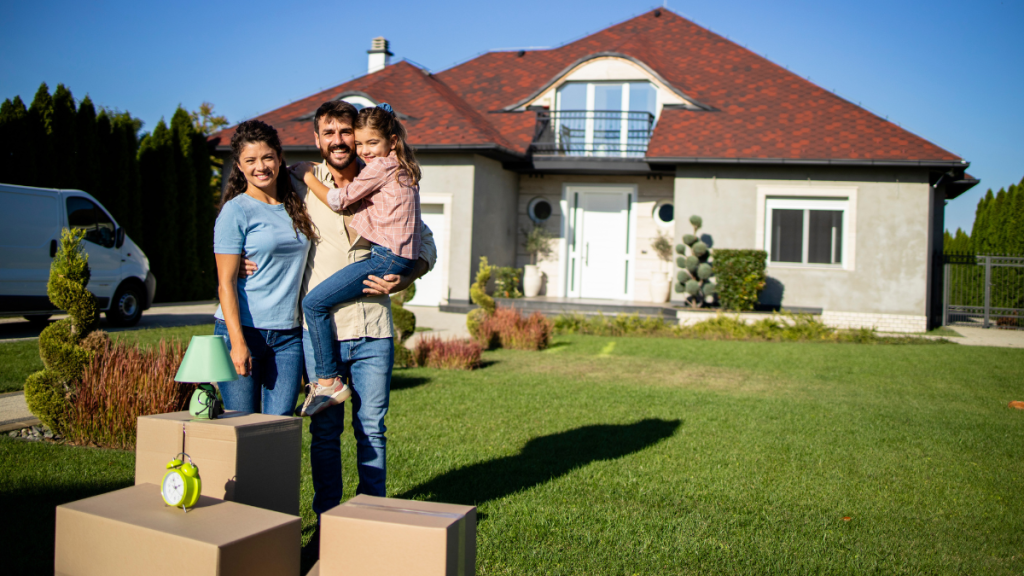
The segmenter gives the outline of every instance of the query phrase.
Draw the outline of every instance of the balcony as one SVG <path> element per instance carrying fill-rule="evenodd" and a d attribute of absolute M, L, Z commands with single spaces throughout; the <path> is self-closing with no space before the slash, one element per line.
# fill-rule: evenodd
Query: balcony
<path fill-rule="evenodd" d="M 644 111 L 628 111 L 570 110 L 550 111 L 542 110 L 537 112 L 537 124 L 531 150 L 535 155 L 575 157 L 644 158 L 652 134 L 655 121 L 654 115 Z"/>

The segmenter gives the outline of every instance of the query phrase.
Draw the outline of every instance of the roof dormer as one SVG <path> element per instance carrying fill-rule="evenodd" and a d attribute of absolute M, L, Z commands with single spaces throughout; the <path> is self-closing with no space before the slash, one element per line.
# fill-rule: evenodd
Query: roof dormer
<path fill-rule="evenodd" d="M 654 98 L 653 109 L 649 111 L 656 117 L 660 115 L 661 110 L 665 105 L 697 109 L 709 109 L 686 95 L 670 84 L 656 72 L 637 59 L 618 53 L 605 52 L 587 56 L 570 65 L 537 91 L 525 99 L 505 109 L 507 111 L 521 111 L 535 107 L 551 110 L 566 109 L 560 106 L 559 92 L 568 84 L 589 85 L 639 84 L 649 83 L 653 90 Z"/>

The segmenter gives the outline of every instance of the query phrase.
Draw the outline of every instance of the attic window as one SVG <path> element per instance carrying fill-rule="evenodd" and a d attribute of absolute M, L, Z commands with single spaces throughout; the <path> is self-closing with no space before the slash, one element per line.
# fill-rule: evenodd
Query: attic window
<path fill-rule="evenodd" d="M 365 108 L 376 106 L 377 103 L 364 96 L 356 95 L 346 95 L 339 99 L 353 105 L 358 110 Z"/>

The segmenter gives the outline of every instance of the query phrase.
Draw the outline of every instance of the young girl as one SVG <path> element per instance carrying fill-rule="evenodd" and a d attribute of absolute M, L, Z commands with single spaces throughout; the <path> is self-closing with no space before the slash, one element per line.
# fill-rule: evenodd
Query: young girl
<path fill-rule="evenodd" d="M 421 172 L 412 152 L 406 143 L 406 132 L 390 106 L 385 103 L 376 107 L 361 109 L 353 126 L 356 152 L 367 164 L 347 187 L 329 189 L 315 177 L 307 163 L 297 168 L 296 175 L 300 173 L 309 190 L 333 210 L 339 212 L 349 208 L 354 210 L 351 227 L 373 245 L 370 258 L 347 266 L 308 292 L 302 304 L 315 358 L 316 387 L 307 397 L 301 413 L 311 415 L 327 407 L 344 401 L 351 396 L 351 389 L 338 377 L 339 371 L 334 353 L 330 314 L 332 307 L 364 296 L 363 283 L 371 274 L 381 278 L 388 274 L 405 275 L 412 273 L 420 248 L 421 221 L 418 183 Z"/>

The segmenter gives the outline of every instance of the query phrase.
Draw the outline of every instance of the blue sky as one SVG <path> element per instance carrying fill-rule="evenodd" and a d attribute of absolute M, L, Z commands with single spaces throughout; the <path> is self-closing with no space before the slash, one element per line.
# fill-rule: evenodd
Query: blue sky
<path fill-rule="evenodd" d="M 234 123 L 366 73 L 366 52 L 373 36 L 387 36 L 394 53 L 438 72 L 489 50 L 560 45 L 654 8 L 660 3 L 601 0 L 521 0 L 517 3 L 464 1 L 367 3 L 304 1 L 190 2 L 43 2 L 8 4 L 0 28 L 0 99 L 20 95 L 28 102 L 41 82 L 66 84 L 78 99 L 87 94 L 99 105 L 132 112 L 150 128 L 179 104 L 194 110 L 205 99 Z M 971 227 L 978 198 L 989 188 L 999 189 L 1024 178 L 1024 49 L 1019 30 L 1024 21 L 1024 3 L 1017 1 L 900 1 L 822 2 L 781 0 L 774 2 L 722 0 L 713 3 L 670 0 L 666 7 L 879 114 L 972 162 L 970 172 L 983 183 L 946 206 L 946 228 Z"/>

